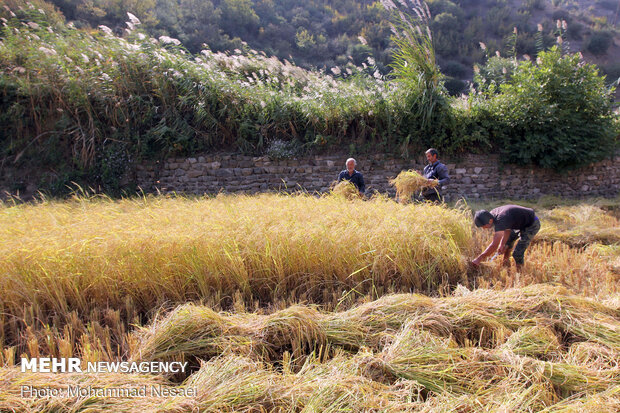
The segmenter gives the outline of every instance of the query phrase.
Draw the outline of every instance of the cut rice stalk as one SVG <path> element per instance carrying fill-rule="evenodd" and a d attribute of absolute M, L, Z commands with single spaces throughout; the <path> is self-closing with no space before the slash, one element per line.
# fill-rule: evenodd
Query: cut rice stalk
<path fill-rule="evenodd" d="M 402 202 L 408 202 L 412 195 L 416 192 L 424 188 L 437 186 L 437 181 L 432 181 L 429 185 L 429 180 L 414 170 L 409 170 L 405 171 L 401 171 L 396 178 L 390 180 L 390 184 L 396 187 L 397 198 Z"/>

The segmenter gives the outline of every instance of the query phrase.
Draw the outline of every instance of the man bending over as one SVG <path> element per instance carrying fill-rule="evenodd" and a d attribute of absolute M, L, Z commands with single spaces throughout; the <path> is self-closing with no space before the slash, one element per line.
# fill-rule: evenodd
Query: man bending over
<path fill-rule="evenodd" d="M 476 258 L 471 262 L 476 266 L 493 254 L 497 249 L 499 254 L 503 254 L 503 265 L 510 266 L 510 253 L 517 239 L 519 240 L 512 254 L 519 272 L 523 267 L 525 251 L 540 228 L 540 222 L 533 209 L 528 208 L 516 205 L 505 205 L 496 208 L 490 211 L 480 210 L 475 213 L 474 222 L 477 227 L 481 227 L 487 229 L 494 227 L 494 236 L 490 245 Z"/>

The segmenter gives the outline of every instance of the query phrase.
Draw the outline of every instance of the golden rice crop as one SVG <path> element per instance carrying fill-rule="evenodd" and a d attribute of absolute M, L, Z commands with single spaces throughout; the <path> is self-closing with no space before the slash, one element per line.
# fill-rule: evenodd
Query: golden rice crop
<path fill-rule="evenodd" d="M 428 187 L 433 187 L 437 185 L 436 180 L 429 184 L 428 179 L 413 170 L 408 170 L 406 171 L 401 171 L 396 178 L 390 180 L 389 183 L 396 187 L 396 192 L 398 199 L 402 202 L 407 202 L 413 194 L 422 189 Z"/>
<path fill-rule="evenodd" d="M 462 278 L 471 237 L 471 223 L 465 212 L 432 205 L 403 206 L 388 200 L 380 199 L 364 202 L 344 203 L 332 197 L 296 196 L 265 194 L 257 196 L 219 196 L 215 198 L 176 198 L 152 197 L 114 201 L 103 199 L 79 199 L 64 202 L 46 201 L 37 204 L 3 205 L 0 210 L 0 289 L 4 292 L 3 311 L 22 317 L 24 306 L 33 306 L 35 317 L 44 320 L 51 314 L 68 314 L 74 309 L 85 315 L 98 306 L 122 307 L 128 299 L 143 313 L 164 303 L 176 303 L 199 299 L 222 300 L 239 292 L 243 300 L 268 302 L 280 299 L 322 301 L 326 292 L 354 289 L 360 293 L 389 291 L 392 287 L 430 291 L 449 278 L 454 282 Z"/>
<path fill-rule="evenodd" d="M 562 206 L 540 212 L 541 222 L 541 229 L 537 238 L 549 241 L 561 241 L 568 244 L 579 246 L 596 242 L 604 244 L 620 244 L 620 220 L 611 213 L 595 205 L 581 204 L 573 206 Z"/>

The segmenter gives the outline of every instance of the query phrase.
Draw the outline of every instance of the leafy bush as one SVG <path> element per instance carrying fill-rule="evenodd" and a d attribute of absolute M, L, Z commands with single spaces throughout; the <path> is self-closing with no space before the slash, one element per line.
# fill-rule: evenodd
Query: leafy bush
<path fill-rule="evenodd" d="M 442 72 L 447 75 L 452 77 L 461 79 L 466 77 L 468 71 L 467 67 L 459 62 L 451 60 L 442 65 L 444 66 Z"/>
<path fill-rule="evenodd" d="M 607 76 L 607 82 L 610 83 L 618 81 L 619 78 L 620 80 L 620 62 L 615 62 L 617 63 L 610 63 L 610 64 L 603 67 L 602 68 L 603 73 Z"/>
<path fill-rule="evenodd" d="M 612 42 L 612 35 L 608 32 L 594 32 L 590 38 L 587 43 L 586 49 L 591 53 L 595 55 L 605 55 Z"/>
<path fill-rule="evenodd" d="M 491 94 L 499 92 L 499 87 L 510 80 L 513 73 L 517 66 L 517 62 L 515 59 L 505 58 L 497 56 L 490 57 L 486 64 L 478 68 L 474 76 L 474 81 L 478 89 L 486 93 L 490 93 Z"/>
<path fill-rule="evenodd" d="M 499 123 L 504 124 L 508 132 L 499 147 L 507 162 L 522 164 L 533 164 L 548 168 L 559 169 L 588 164 L 601 159 L 613 152 L 617 131 L 614 126 L 611 95 L 613 90 L 608 89 L 595 66 L 583 62 L 578 54 L 563 56 L 559 47 L 555 46 L 551 50 L 539 53 L 539 63 L 521 62 L 516 68 L 512 78 L 501 86 L 501 93 L 493 99 Z"/>
<path fill-rule="evenodd" d="M 384 81 L 366 45 L 359 48 L 360 58 L 369 63 L 364 70 L 351 66 L 323 71 L 308 71 L 246 48 L 232 55 L 205 50 L 199 55 L 191 55 L 171 37 L 150 38 L 136 29 L 120 39 L 104 28 L 100 31 L 83 31 L 67 26 L 36 9 L 23 8 L 14 16 L 5 11 L 6 27 L 0 27 L 0 156 L 10 162 L 31 162 L 45 168 L 52 167 L 59 179 L 48 186 L 61 188 L 71 179 L 115 193 L 123 186 L 125 172 L 133 160 L 185 155 L 200 151 L 231 150 L 286 158 L 305 151 L 350 147 L 362 151 L 397 151 L 406 155 L 434 145 L 443 153 L 471 151 L 490 148 L 501 149 L 509 162 L 536 164 L 554 168 L 592 162 L 610 149 L 614 142 L 608 90 L 594 68 L 554 51 L 541 66 L 493 56 L 476 76 L 478 93 L 468 101 L 447 96 L 461 92 L 463 83 L 455 79 L 445 80 L 436 62 L 427 12 L 421 7 L 416 11 L 427 20 L 397 25 L 394 81 Z M 465 68 L 454 60 L 447 65 L 454 73 Z"/>
<path fill-rule="evenodd" d="M 452 96 L 457 96 L 463 93 L 467 86 L 466 82 L 455 78 L 451 77 L 445 80 L 444 85 L 448 92 Z"/>
<path fill-rule="evenodd" d="M 390 2 L 389 7 L 394 23 L 394 35 L 392 39 L 398 48 L 394 53 L 393 73 L 400 88 L 403 92 L 398 102 L 398 109 L 403 112 L 402 125 L 409 133 L 402 143 L 403 153 L 407 154 L 411 142 L 422 142 L 423 146 L 430 146 L 429 137 L 433 137 L 435 142 L 445 141 L 447 133 L 445 126 L 451 123 L 451 117 L 450 108 L 445 89 L 442 84 L 443 77 L 437 64 L 432 35 L 429 25 L 430 21 L 430 14 L 427 8 L 415 0 L 404 0 L 398 6 Z M 415 11 L 415 16 L 406 13 L 409 9 Z"/>
<path fill-rule="evenodd" d="M 567 29 L 567 33 L 569 38 L 575 40 L 581 40 L 582 38 L 582 34 L 584 27 L 584 25 L 578 22 L 571 22 L 573 23 L 568 23 Z"/>

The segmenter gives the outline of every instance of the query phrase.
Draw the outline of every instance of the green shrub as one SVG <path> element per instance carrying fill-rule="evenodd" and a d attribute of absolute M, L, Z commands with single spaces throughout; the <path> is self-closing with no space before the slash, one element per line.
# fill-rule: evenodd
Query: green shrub
<path fill-rule="evenodd" d="M 503 123 L 508 132 L 499 146 L 506 162 L 522 164 L 533 164 L 548 168 L 561 169 L 588 164 L 601 159 L 613 152 L 617 132 L 614 126 L 611 95 L 613 90 L 608 89 L 595 66 L 582 61 L 579 54 L 563 56 L 559 47 L 555 46 L 550 50 L 539 54 L 539 63 L 521 62 L 516 68 L 512 78 L 501 86 L 501 93 L 493 98 L 499 123 Z"/>
<path fill-rule="evenodd" d="M 460 79 L 465 78 L 467 75 L 468 70 L 467 67 L 459 62 L 453 60 L 449 60 L 451 61 L 446 62 L 443 66 L 442 72 L 448 76 Z"/>
<path fill-rule="evenodd" d="M 458 96 L 462 94 L 465 90 L 467 86 L 466 82 L 462 81 L 462 80 L 450 77 L 445 80 L 444 85 L 446 89 L 451 96 Z"/>
<path fill-rule="evenodd" d="M 495 56 L 489 58 L 486 64 L 478 68 L 474 76 L 474 81 L 478 89 L 486 93 L 491 93 L 491 94 L 499 92 L 499 86 L 509 81 L 517 65 L 517 61 L 514 59 Z"/>
<path fill-rule="evenodd" d="M 578 22 L 572 22 L 567 24 L 567 33 L 569 38 L 575 40 L 581 40 L 583 36 L 582 37 L 583 28 L 584 30 L 584 25 Z"/>
<path fill-rule="evenodd" d="M 620 62 L 615 62 L 617 63 L 611 63 L 608 65 L 602 67 L 602 71 L 607 77 L 607 79 L 606 79 L 608 83 L 617 82 L 620 77 Z"/>
<path fill-rule="evenodd" d="M 593 33 L 587 43 L 586 49 L 591 53 L 595 55 L 605 55 L 612 42 L 612 38 L 613 38 L 611 34 L 603 31 L 604 32 L 597 32 Z"/>
<path fill-rule="evenodd" d="M 351 151 L 397 151 L 406 155 L 434 145 L 444 154 L 493 148 L 502 150 L 509 161 L 555 167 L 591 162 L 610 148 L 609 94 L 593 67 L 560 56 L 541 66 L 493 56 L 476 76 L 478 93 L 468 101 L 447 96 L 462 93 L 463 84 L 455 76 L 466 68 L 454 60 L 445 65 L 454 78 L 446 80 L 437 65 L 425 9 L 418 5 L 421 21 L 395 23 L 400 32 L 395 35 L 394 81 L 385 81 L 375 69 L 381 66 L 368 57 L 369 48 L 360 44 L 355 58 L 368 66 L 364 69 L 327 67 L 332 73 L 309 71 L 250 50 L 232 56 L 207 50 L 196 56 L 162 38 L 159 42 L 136 31 L 121 38 L 102 32 L 78 30 L 65 25 L 34 8 L 7 19 L 7 27 L 0 27 L 0 156 L 10 162 L 28 162 L 57 171 L 48 181 L 51 190 L 62 191 L 70 180 L 117 194 L 123 188 L 127 169 L 135 159 L 182 156 L 201 151 L 229 150 L 287 158 L 311 149 L 326 150 L 350 146 Z M 519 138 L 533 141 L 526 146 L 518 145 Z M 563 150 L 548 156 L 549 147 Z M 543 65 L 554 77 L 543 75 Z"/>

